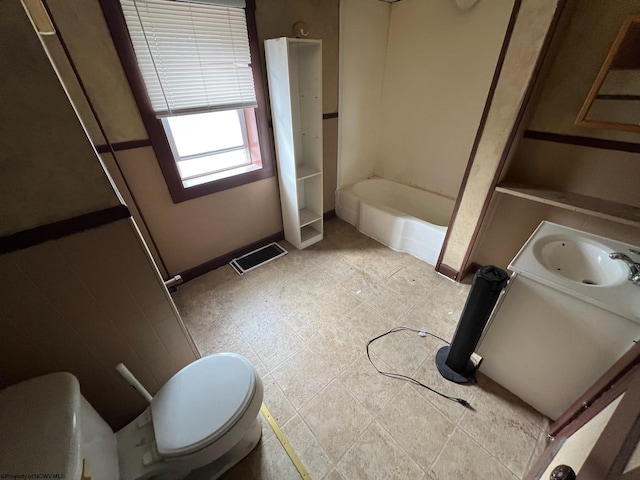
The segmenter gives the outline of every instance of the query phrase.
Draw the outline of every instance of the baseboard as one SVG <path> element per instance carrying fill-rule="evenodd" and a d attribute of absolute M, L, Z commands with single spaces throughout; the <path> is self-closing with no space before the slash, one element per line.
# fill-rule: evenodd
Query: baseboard
<path fill-rule="evenodd" d="M 436 267 L 436 271 L 445 276 L 455 281 L 458 281 L 459 272 L 451 267 L 445 264 L 442 263 Z"/>
<path fill-rule="evenodd" d="M 336 213 L 335 209 L 333 209 L 323 213 L 323 221 L 326 221 L 336 217 Z"/>
<path fill-rule="evenodd" d="M 477 263 L 473 262 L 466 267 L 460 280 L 462 280 L 468 276 L 466 275 L 475 275 L 475 274 L 482 266 Z"/>
<path fill-rule="evenodd" d="M 179 273 L 185 283 L 186 282 L 195 278 L 225 265 L 235 258 L 243 255 L 270 243 L 279 241 L 284 239 L 284 231 L 281 231 L 273 235 L 266 237 L 255 242 L 223 255 L 208 261 Z"/>

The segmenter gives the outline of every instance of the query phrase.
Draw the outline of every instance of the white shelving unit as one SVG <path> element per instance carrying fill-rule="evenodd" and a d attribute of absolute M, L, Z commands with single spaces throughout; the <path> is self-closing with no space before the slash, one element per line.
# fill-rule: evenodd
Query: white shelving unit
<path fill-rule="evenodd" d="M 302 249 L 323 239 L 322 210 L 323 206 L 322 163 L 322 51 L 321 40 L 283 38 L 265 40 L 265 51 L 276 151 L 282 213 L 286 240 L 297 248 Z"/>

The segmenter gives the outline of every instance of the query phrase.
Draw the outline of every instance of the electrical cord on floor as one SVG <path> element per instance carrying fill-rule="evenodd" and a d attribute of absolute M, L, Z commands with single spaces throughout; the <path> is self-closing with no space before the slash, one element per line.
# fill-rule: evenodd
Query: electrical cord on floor
<path fill-rule="evenodd" d="M 470 403 L 464 399 L 447 395 L 433 388 L 426 385 L 414 378 L 409 376 L 393 372 L 384 372 L 377 367 L 371 358 L 370 353 L 370 346 L 376 341 L 385 336 L 402 331 L 411 331 L 416 333 L 422 337 L 431 336 L 447 344 L 451 343 L 438 336 L 427 331 L 414 329 L 407 327 L 394 327 L 394 328 L 368 341 L 366 345 L 366 352 L 369 361 L 378 373 L 388 377 L 407 381 L 424 388 L 444 398 L 460 404 L 471 409 Z"/>

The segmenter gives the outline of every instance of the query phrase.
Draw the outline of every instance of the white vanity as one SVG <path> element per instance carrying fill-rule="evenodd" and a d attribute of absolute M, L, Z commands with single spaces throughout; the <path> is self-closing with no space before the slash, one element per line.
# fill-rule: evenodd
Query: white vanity
<path fill-rule="evenodd" d="M 484 333 L 478 351 L 484 358 L 480 370 L 553 420 L 559 416 L 640 338 L 640 287 L 628 281 L 629 267 L 622 261 L 609 259 L 609 252 L 623 252 L 638 261 L 640 256 L 634 253 L 638 247 L 543 221 L 510 264 L 509 269 L 514 272 L 508 286 L 495 309 Z"/>

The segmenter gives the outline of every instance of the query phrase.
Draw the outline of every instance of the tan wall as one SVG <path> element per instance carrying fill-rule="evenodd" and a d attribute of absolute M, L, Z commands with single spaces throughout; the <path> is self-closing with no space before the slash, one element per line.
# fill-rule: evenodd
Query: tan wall
<path fill-rule="evenodd" d="M 376 144 L 378 153 L 375 160 L 374 174 L 379 176 L 439 193 L 452 198 L 456 197 L 476 134 L 513 6 L 513 0 L 482 1 L 468 11 L 462 11 L 451 1 L 404 0 L 392 6 L 386 55 L 380 116 L 381 125 Z"/>
<path fill-rule="evenodd" d="M 340 26 L 340 109 L 338 151 L 338 187 L 345 186 L 373 175 L 373 168 L 376 157 L 380 154 L 377 150 L 381 110 L 382 85 L 384 74 L 384 65 L 391 7 L 385 2 L 366 0 L 341 0 Z"/>
<path fill-rule="evenodd" d="M 124 362 L 153 394 L 174 373 L 199 355 L 181 320 L 133 221 L 126 219 L 0 256 L 0 293 L 0 363 L 3 375 L 17 381 L 56 371 L 69 371 L 79 378 L 83 393 L 112 427 L 118 428 L 141 412 L 146 404 L 114 370 L 115 363 Z M 0 178 L 0 192 L 10 192 L 17 184 L 28 201 L 18 205 L 5 201 L 6 212 L 20 215 L 23 223 L 2 223 L 20 229 L 91 212 L 120 203 L 52 68 L 20 2 L 0 2 L 0 62 L 3 66 L 0 87 L 6 101 L 0 117 L 5 152 L 12 152 L 13 162 L 5 167 Z M 31 181 L 24 181 L 26 167 Z"/>
<path fill-rule="evenodd" d="M 264 62 L 264 40 L 269 38 L 288 37 L 294 36 L 293 25 L 298 22 L 303 22 L 307 25 L 309 34 L 306 38 L 322 40 L 323 59 L 322 63 L 323 73 L 323 113 L 332 113 L 338 110 L 338 62 L 339 40 L 338 30 L 339 26 L 339 0 L 256 0 L 256 20 L 263 62 Z"/>
<path fill-rule="evenodd" d="M 116 430 L 136 416 L 145 406 L 145 402 L 113 369 L 118 362 L 123 362 L 153 395 L 176 371 L 197 358 L 197 353 L 153 264 L 143 248 L 132 220 L 122 220 L 101 227 L 0 256 L 2 302 L 0 302 L 0 362 L 3 372 L 17 381 L 56 371 L 69 371 L 78 377 L 83 394 L 110 425 Z"/>
<path fill-rule="evenodd" d="M 541 187 L 561 191 L 572 192 L 620 203 L 640 207 L 640 197 L 637 180 L 640 173 L 640 154 L 613 150 L 606 150 L 560 143 L 526 139 L 522 139 L 519 143 L 515 159 L 505 176 L 505 181 Z"/>
<path fill-rule="evenodd" d="M 560 134 L 568 134 L 640 142 L 640 134 L 598 130 L 574 127 L 573 122 L 624 18 L 640 6 L 640 2 L 624 1 L 609 5 L 601 2 L 579 2 L 569 0 L 562 15 L 561 28 L 554 36 L 549 57 L 545 62 L 545 74 L 536 87 L 537 92 L 528 110 L 529 121 L 525 124 L 526 128 Z M 503 174 L 503 181 L 564 192 L 572 192 L 632 206 L 640 207 L 637 180 L 640 170 L 640 154 L 543 141 L 523 138 L 519 142 L 507 170 Z M 497 194 L 492 203 L 470 260 L 480 264 L 493 263 L 505 268 L 541 220 L 547 220 L 640 246 L 640 229 L 524 200 Z"/>
<path fill-rule="evenodd" d="M 94 0 L 70 2 L 66 0 L 46 0 L 55 22 L 77 69 L 90 99 L 105 130 L 109 142 L 115 143 L 149 138 L 143 124 L 117 53 L 113 44 L 98 1 Z"/>
<path fill-rule="evenodd" d="M 115 160 L 108 154 L 104 159 L 124 197 L 133 203 L 133 197 L 142 215 L 132 208 L 139 224 L 144 216 L 143 233 L 149 244 L 155 243 L 159 253 L 154 252 L 159 264 L 160 256 L 167 267 L 166 276 L 171 276 L 271 235 L 282 230 L 277 178 L 271 178 L 178 204 L 172 202 L 152 149 L 142 148 L 118 152 Z M 110 142 L 114 143 L 148 138 L 97 0 L 70 3 L 63 0 L 50 0 L 49 4 L 54 18 L 76 66 Z M 293 23 L 303 20 L 309 25 L 311 38 L 323 38 L 324 113 L 337 111 L 338 0 L 318 2 L 297 2 L 278 0 L 257 0 L 257 20 L 260 39 L 291 35 Z M 325 134 L 324 210 L 334 209 L 337 121 L 324 120 Z M 117 170 L 124 172 L 127 186 Z M 86 123 L 91 125 L 96 119 L 87 118 Z M 83 104 L 82 97 L 74 103 Z"/>
<path fill-rule="evenodd" d="M 547 76 L 542 85 L 540 94 L 532 113 L 528 129 L 572 135 L 576 135 L 640 143 L 640 133 L 620 132 L 573 126 L 574 122 L 624 20 L 628 14 L 637 13 L 640 9 L 640 0 L 621 0 L 613 2 L 569 0 L 564 14 L 571 16 L 559 39 L 561 42 Z"/>
<path fill-rule="evenodd" d="M 168 270 L 172 275 L 222 255 L 275 233 L 281 228 L 281 221 L 277 182 L 274 177 L 177 204 L 173 204 L 152 149 L 147 147 L 116 152 L 118 161 L 151 231 Z"/>
<path fill-rule="evenodd" d="M 2 109 L 0 113 L 0 130 L 2 137 L 2 152 L 0 159 L 2 186 L 0 190 L 0 236 L 121 204 L 103 170 L 72 108 L 22 7 L 19 2 L 0 2 L 0 65 L 0 90 L 2 94 Z M 59 135 L 62 128 L 67 134 Z"/>
<path fill-rule="evenodd" d="M 450 236 L 443 255 L 443 263 L 457 271 L 465 269 L 464 261 L 467 250 L 472 244 L 475 230 L 481 220 L 483 204 L 487 196 L 491 195 L 491 185 L 498 169 L 502 154 L 506 147 L 511 129 L 515 122 L 529 84 L 538 58 L 555 12 L 558 0 L 523 0 L 500 75 L 480 142 L 470 170 L 469 178 L 461 199 L 458 212 L 450 228 Z"/>
<path fill-rule="evenodd" d="M 640 246 L 640 229 L 626 225 L 601 219 L 588 215 L 534 202 L 520 198 L 498 193 L 494 197 L 490 206 L 488 214 L 471 257 L 471 261 L 481 265 L 493 264 L 505 269 L 539 224 L 544 220 Z"/>

